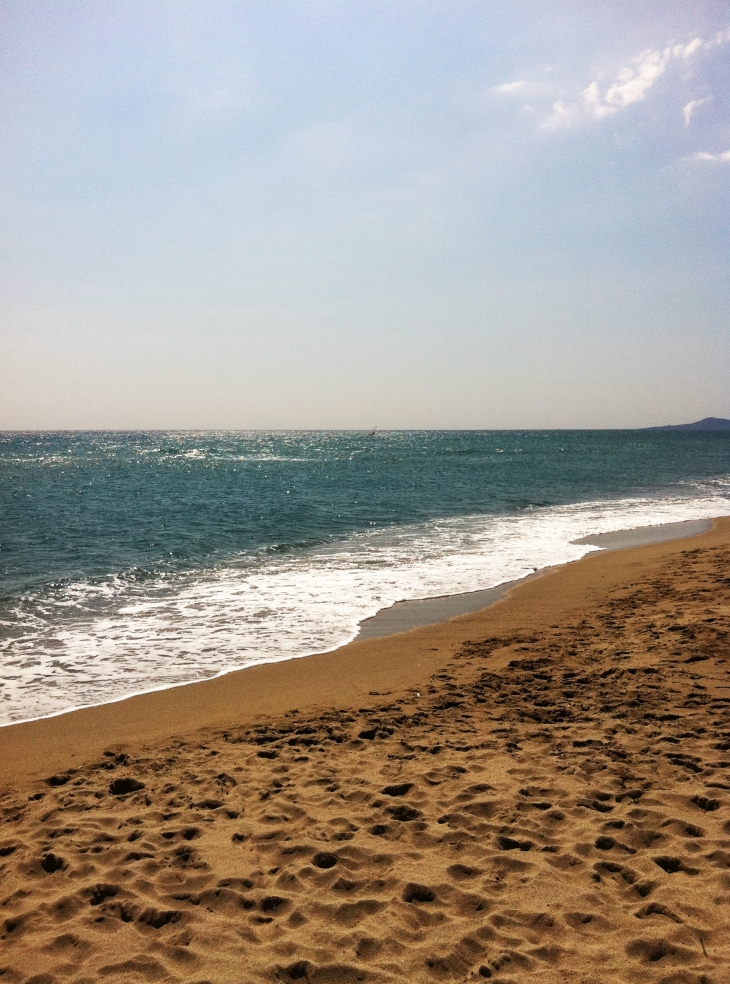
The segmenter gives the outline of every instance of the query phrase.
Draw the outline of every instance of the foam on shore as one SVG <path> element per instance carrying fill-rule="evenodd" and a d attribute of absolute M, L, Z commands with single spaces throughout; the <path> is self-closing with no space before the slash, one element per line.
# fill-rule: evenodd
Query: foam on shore
<path fill-rule="evenodd" d="M 591 543 L 577 541 L 592 534 L 665 523 L 676 524 L 728 512 L 727 489 L 723 486 L 702 497 L 675 497 L 587 502 L 524 511 L 515 515 L 454 517 L 411 526 L 379 529 L 307 551 L 255 558 L 211 572 L 195 572 L 181 577 L 61 585 L 55 595 L 26 598 L 3 635 L 0 689 L 0 724 L 30 720 L 220 676 L 243 668 L 335 650 L 374 631 L 397 631 L 478 609 L 501 595 L 509 584 L 545 567 L 575 561 L 593 549 Z M 374 625 L 361 630 L 360 624 L 377 615 Z M 449 602 L 418 601 L 448 597 Z"/>

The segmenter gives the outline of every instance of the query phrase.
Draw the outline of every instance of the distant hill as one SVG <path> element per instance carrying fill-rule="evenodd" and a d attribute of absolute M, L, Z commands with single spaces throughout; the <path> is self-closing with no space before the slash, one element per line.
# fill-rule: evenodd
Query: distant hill
<path fill-rule="evenodd" d="M 708 417 L 696 422 L 676 425 L 667 425 L 643 429 L 647 430 L 678 431 L 730 431 L 730 419 L 712 417 Z"/>

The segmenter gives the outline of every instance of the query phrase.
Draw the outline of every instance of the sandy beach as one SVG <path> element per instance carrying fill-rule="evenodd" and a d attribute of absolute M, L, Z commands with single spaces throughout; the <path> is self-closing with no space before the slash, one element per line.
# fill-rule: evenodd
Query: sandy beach
<path fill-rule="evenodd" d="M 597 554 L 526 581 L 489 608 L 397 635 L 359 640 L 337 652 L 248 669 L 218 679 L 0 730 L 0 980 L 14 984 L 99 981 L 272 982 L 500 981 L 697 983 L 730 981 L 730 519 L 696 537 Z"/>

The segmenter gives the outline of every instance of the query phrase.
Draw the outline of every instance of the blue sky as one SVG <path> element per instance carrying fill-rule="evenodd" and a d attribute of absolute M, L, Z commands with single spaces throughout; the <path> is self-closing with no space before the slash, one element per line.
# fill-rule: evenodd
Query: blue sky
<path fill-rule="evenodd" d="M 6 0 L 0 7 L 0 428 L 275 427 L 619 427 L 730 415 L 730 278 L 728 220 L 730 165 L 730 5 L 721 3 L 565 2 L 224 2 L 71 2 Z"/>

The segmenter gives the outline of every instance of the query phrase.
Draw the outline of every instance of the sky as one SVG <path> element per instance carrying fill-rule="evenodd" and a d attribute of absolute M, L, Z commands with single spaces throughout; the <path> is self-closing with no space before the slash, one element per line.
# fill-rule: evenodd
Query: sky
<path fill-rule="evenodd" d="M 380 2 L 177 0 L 2 0 L 0 21 L 0 429 L 640 427 L 730 414 L 730 3 L 623 0 Z"/>

